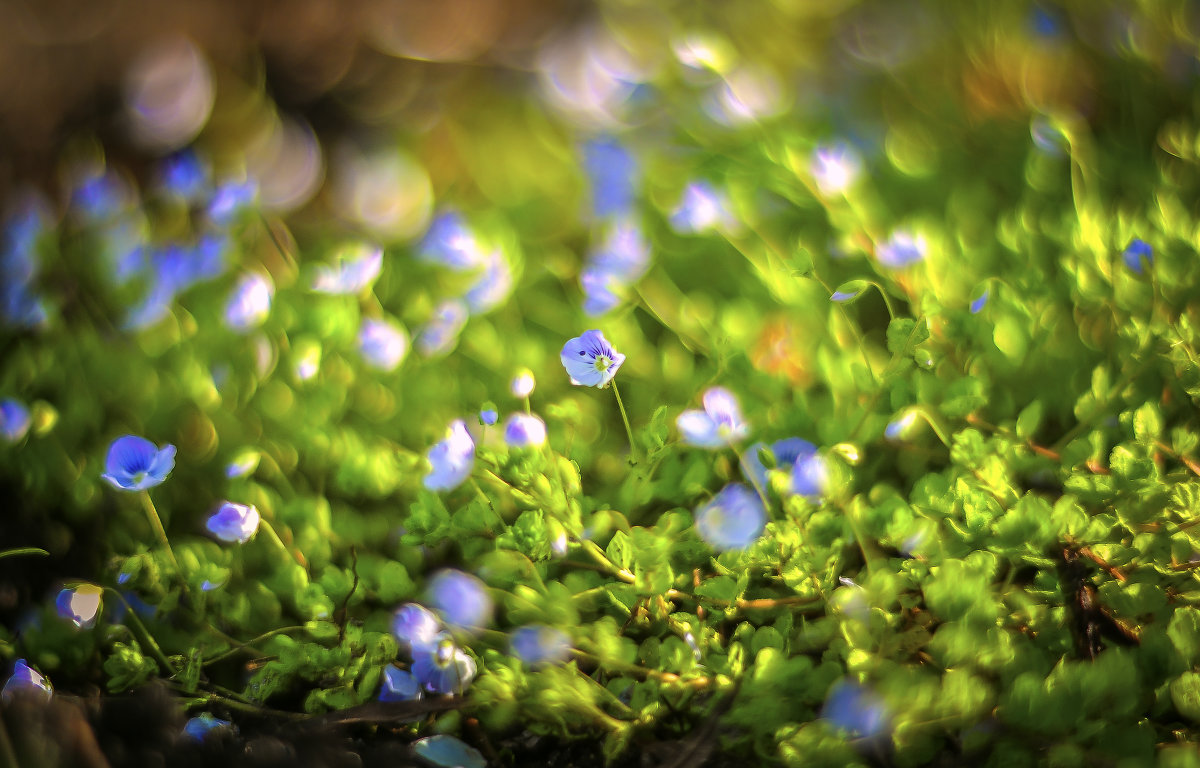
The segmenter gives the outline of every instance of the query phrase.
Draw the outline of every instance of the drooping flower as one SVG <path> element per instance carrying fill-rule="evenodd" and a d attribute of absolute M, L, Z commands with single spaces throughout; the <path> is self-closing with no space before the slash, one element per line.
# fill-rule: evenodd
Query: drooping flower
<path fill-rule="evenodd" d="M 469 317 L 468 307 L 461 300 L 449 299 L 438 305 L 429 321 L 419 332 L 416 343 L 422 355 L 426 357 L 434 357 L 449 353 L 456 346 L 458 338 Z"/>
<path fill-rule="evenodd" d="M 818 146 L 813 152 L 810 171 L 821 195 L 828 197 L 844 193 L 855 183 L 860 174 L 862 165 L 858 154 L 848 145 L 842 142 Z"/>
<path fill-rule="evenodd" d="M 389 372 L 398 367 L 407 354 L 409 347 L 409 337 L 407 331 L 400 325 L 387 320 L 368 318 L 363 321 L 358 337 L 358 347 L 365 361 L 378 370 Z"/>
<path fill-rule="evenodd" d="M 256 470 L 261 459 L 261 455 L 258 451 L 251 449 L 242 449 L 230 462 L 226 468 L 226 477 L 231 479 L 235 478 L 244 477 L 252 473 Z"/>
<path fill-rule="evenodd" d="M 571 384 L 604 388 L 611 382 L 625 359 L 625 355 L 616 351 L 599 330 L 588 330 L 582 336 L 573 338 L 566 342 L 560 354 L 560 359 L 569 376 Z"/>
<path fill-rule="evenodd" d="M 423 479 L 424 486 L 431 491 L 450 491 L 462 484 L 470 474 L 474 466 L 475 454 L 475 444 L 462 420 L 456 420 L 449 425 L 447 437 L 433 446 L 426 455 L 432 469 Z"/>
<path fill-rule="evenodd" d="M 412 674 L 425 690 L 432 693 L 459 695 L 464 693 L 476 675 L 477 667 L 474 659 L 457 646 L 451 637 L 446 633 L 441 633 L 432 643 L 414 648 L 413 655 Z"/>
<path fill-rule="evenodd" d="M 70 621 L 78 628 L 88 629 L 94 626 L 102 605 L 102 588 L 88 583 L 82 583 L 72 587 L 65 587 L 57 594 L 55 603 L 57 612 L 61 617 Z"/>
<path fill-rule="evenodd" d="M 888 717 L 886 706 L 879 696 L 861 685 L 843 680 L 836 683 L 830 690 L 821 711 L 820 717 L 828 721 L 837 728 L 848 732 L 859 738 L 870 738 L 881 734 L 887 729 Z"/>
<path fill-rule="evenodd" d="M 563 663 L 570 655 L 570 640 L 565 633 L 556 628 L 544 625 L 528 625 L 515 629 L 510 638 L 510 650 L 513 656 L 530 665 Z"/>
<path fill-rule="evenodd" d="M 1139 275 L 1143 274 L 1145 269 L 1153 264 L 1153 248 L 1146 242 L 1139 238 L 1134 238 L 1127 246 L 1123 252 L 1123 259 L 1126 266 L 1133 272 Z"/>
<path fill-rule="evenodd" d="M 19 442 L 27 433 L 32 423 L 32 418 L 28 409 L 21 403 L 13 398 L 0 401 L 0 436 L 9 443 Z"/>
<path fill-rule="evenodd" d="M 510 415 L 505 424 L 505 442 L 511 448 L 519 449 L 540 447 L 545 444 L 547 435 L 545 422 L 536 416 L 518 412 Z"/>
<path fill-rule="evenodd" d="M 449 210 L 435 217 L 421 242 L 417 245 L 417 254 L 420 259 L 445 266 L 458 271 L 470 271 L 482 265 L 486 254 L 473 232 L 469 229 L 461 215 Z"/>
<path fill-rule="evenodd" d="M 412 746 L 414 753 L 437 768 L 486 768 L 487 762 L 481 753 L 455 737 L 442 734 L 422 738 L 414 742 Z"/>
<path fill-rule="evenodd" d="M 776 441 L 770 445 L 770 451 L 775 461 L 775 468 L 790 469 L 801 456 L 807 456 L 816 452 L 816 446 L 810 442 L 796 437 Z M 743 472 L 748 480 L 757 488 L 765 491 L 768 484 L 768 471 L 762 461 L 760 454 L 767 446 L 761 442 L 756 442 L 747 448 L 743 457 Z"/>
<path fill-rule="evenodd" d="M 402 650 L 408 651 L 419 646 L 431 644 L 440 631 L 440 625 L 438 619 L 431 611 L 416 603 L 406 603 L 398 608 L 393 615 L 391 627 L 393 633 Z"/>
<path fill-rule="evenodd" d="M 411 673 L 393 665 L 389 664 L 384 670 L 381 688 L 378 698 L 380 702 L 399 702 L 419 700 L 423 695 L 421 685 Z"/>
<path fill-rule="evenodd" d="M 24 659 L 19 658 L 15 661 L 13 673 L 0 691 L 0 700 L 7 704 L 18 698 L 28 697 L 29 699 L 43 703 L 49 702 L 53 694 L 53 688 L 48 679 L 35 669 L 30 666 Z"/>
<path fill-rule="evenodd" d="M 245 332 L 262 324 L 269 314 L 274 291 L 273 283 L 264 275 L 254 272 L 244 275 L 238 282 L 225 308 L 225 321 L 230 328 L 238 332 Z"/>
<path fill-rule="evenodd" d="M 876 257 L 880 264 L 891 269 L 900 269 L 921 261 L 925 258 L 927 246 L 924 236 L 901 230 L 897 230 L 892 233 L 888 240 L 878 246 L 876 250 Z"/>
<path fill-rule="evenodd" d="M 517 374 L 512 380 L 510 384 L 510 391 L 515 398 L 522 399 L 530 396 L 535 388 L 536 382 L 531 371 L 524 369 Z"/>
<path fill-rule="evenodd" d="M 917 419 L 917 410 L 910 408 L 902 412 L 899 416 L 888 423 L 885 429 L 885 436 L 888 440 L 897 441 L 902 441 L 908 437 Z"/>
<path fill-rule="evenodd" d="M 766 524 L 766 513 L 759 495 L 749 487 L 740 483 L 731 483 L 724 488 L 712 499 L 697 510 L 695 516 L 695 526 L 701 538 L 716 550 L 734 550 L 745 549 L 761 536 Z"/>
<path fill-rule="evenodd" d="M 676 424 L 685 442 L 693 446 L 710 449 L 716 449 L 744 438 L 749 433 L 749 426 L 743 419 L 736 397 L 729 391 L 721 387 L 712 387 L 705 392 L 702 398 L 704 410 L 686 410 L 677 417 Z"/>
<path fill-rule="evenodd" d="M 226 501 L 220 507 L 208 520 L 206 524 L 207 529 L 220 540 L 232 543 L 245 543 L 255 534 L 260 523 L 260 515 L 255 506 L 239 504 Z"/>
<path fill-rule="evenodd" d="M 730 229 L 736 222 L 731 213 L 729 200 L 725 194 L 706 181 L 699 181 L 688 184 L 684 191 L 683 197 L 670 216 L 671 227 L 677 232 L 684 234 L 693 234 L 715 229 Z"/>
<path fill-rule="evenodd" d="M 330 294 L 355 295 L 360 294 L 373 285 L 380 275 L 383 261 L 383 250 L 380 246 L 364 243 L 355 243 L 344 247 L 336 253 L 333 265 L 321 265 L 317 267 L 312 288 L 315 292 Z"/>
<path fill-rule="evenodd" d="M 110 446 L 106 461 L 106 472 L 101 477 L 118 490 L 137 491 L 149 489 L 162 483 L 174 467 L 176 451 L 175 446 L 169 444 L 160 449 L 146 439 L 131 435 L 125 435 L 114 440 Z"/>
<path fill-rule="evenodd" d="M 476 577 L 456 569 L 443 569 L 432 577 L 427 587 L 428 604 L 440 615 L 445 622 L 455 628 L 467 630 L 483 628 L 490 622 L 493 609 L 493 603 L 485 584 Z"/>
<path fill-rule="evenodd" d="M 220 728 L 231 728 L 233 722 L 217 718 L 209 713 L 202 713 L 201 715 L 189 719 L 185 725 L 183 733 L 186 737 L 198 741 L 202 741 L 213 731 Z"/>

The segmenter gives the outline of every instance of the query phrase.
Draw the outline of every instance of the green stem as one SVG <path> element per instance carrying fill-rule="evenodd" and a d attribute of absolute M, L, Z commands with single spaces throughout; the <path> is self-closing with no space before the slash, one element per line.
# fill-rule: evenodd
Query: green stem
<path fill-rule="evenodd" d="M 31 555 L 49 556 L 49 552 L 43 549 L 35 547 L 23 547 L 0 551 L 0 559 L 12 556 Z"/>
<path fill-rule="evenodd" d="M 276 547 L 280 549 L 287 557 L 297 563 L 303 569 L 304 565 L 286 545 L 282 541 L 273 527 L 270 522 L 260 516 L 260 529 L 265 529 L 267 533 L 268 538 L 272 540 Z"/>
<path fill-rule="evenodd" d="M 167 536 L 162 522 L 148 491 L 142 491 L 140 495 L 144 511 L 151 526 L 161 543 L 167 551 L 177 576 L 183 579 L 183 574 Z"/>
<path fill-rule="evenodd" d="M 239 643 L 233 647 L 224 652 L 204 661 L 201 665 L 204 667 L 221 662 L 236 655 L 244 650 L 254 650 L 253 647 L 259 643 L 278 635 L 297 630 L 306 631 L 307 628 L 303 626 L 290 626 L 280 628 L 266 632 L 261 635 L 243 643 Z"/>
<path fill-rule="evenodd" d="M 170 677 L 175 675 L 177 671 L 164 654 L 155 640 L 138 616 L 132 606 L 120 592 L 110 587 L 101 587 L 106 592 L 111 594 L 121 601 L 126 607 L 126 614 L 140 640 L 149 650 L 152 657 L 158 662 L 164 673 Z"/>
<path fill-rule="evenodd" d="M 614 379 L 610 382 L 616 398 L 617 404 L 622 418 L 629 442 L 631 451 L 630 458 L 630 464 L 635 466 L 638 462 L 638 457 L 636 445 L 628 418 L 627 413 L 622 401 L 616 381 Z"/>

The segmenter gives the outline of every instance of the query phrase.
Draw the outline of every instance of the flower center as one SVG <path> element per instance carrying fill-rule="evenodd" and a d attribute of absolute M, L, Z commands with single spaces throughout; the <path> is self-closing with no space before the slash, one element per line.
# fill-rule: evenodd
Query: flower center
<path fill-rule="evenodd" d="M 148 474 L 146 471 L 139 471 L 133 475 L 132 479 L 134 484 L 139 484 L 145 480 Z"/>
<path fill-rule="evenodd" d="M 600 372 L 605 372 L 611 365 L 612 361 L 608 356 L 601 354 L 596 357 L 594 364 L 596 370 Z"/>

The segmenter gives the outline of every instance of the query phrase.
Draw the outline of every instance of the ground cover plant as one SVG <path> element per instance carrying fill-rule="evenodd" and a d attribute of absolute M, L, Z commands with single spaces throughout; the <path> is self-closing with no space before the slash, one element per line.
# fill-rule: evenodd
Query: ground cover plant
<path fill-rule="evenodd" d="M 0 457 L 4 691 L 0 759 L 10 765 L 144 765 L 150 753 L 178 764 L 694 765 L 1200 765 L 1200 542 L 1200 345 L 1196 10 L 1184 5 L 866 4 L 822 12 L 766 2 L 749 16 L 715 7 L 640 9 L 615 2 L 544 44 L 535 70 L 484 68 L 438 101 L 434 118 L 328 137 L 275 106 L 253 76 L 210 75 L 218 96 L 195 131 L 139 145 L 135 163 L 92 134 L 65 141 L 56 185 L 14 189 L 4 213 Z M 265 166 L 231 125 L 251 112 L 304 150 Z M 152 727 L 122 726 L 121 706 L 155 714 Z M 299 156 L 327 169 L 305 182 Z M 160 126 L 135 109 L 134 129 Z"/>

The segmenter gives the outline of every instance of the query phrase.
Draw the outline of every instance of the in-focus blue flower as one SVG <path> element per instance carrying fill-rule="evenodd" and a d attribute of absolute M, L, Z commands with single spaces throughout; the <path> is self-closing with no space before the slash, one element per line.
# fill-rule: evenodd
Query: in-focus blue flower
<path fill-rule="evenodd" d="M 72 587 L 64 587 L 58 594 L 55 601 L 56 609 L 59 616 L 72 622 L 77 628 L 88 629 L 94 625 L 101 609 L 103 589 L 97 586 L 87 583 L 82 583 Z"/>
<path fill-rule="evenodd" d="M 612 381 L 625 359 L 625 355 L 617 352 L 605 338 L 601 331 L 593 329 L 567 341 L 560 354 L 560 359 L 569 376 L 571 384 L 604 388 Z"/>
<path fill-rule="evenodd" d="M 446 438 L 433 446 L 426 455 L 432 469 L 423 479 L 424 487 L 432 491 L 450 491 L 462 484 L 470 475 L 474 465 L 475 455 L 475 444 L 462 420 L 456 420 L 450 424 Z"/>
<path fill-rule="evenodd" d="M 101 477 L 118 490 L 137 491 L 149 489 L 162 483 L 174 467 L 176 451 L 175 446 L 169 444 L 160 449 L 146 439 L 131 435 L 125 435 L 114 440 L 109 447 L 106 462 L 106 472 Z"/>
<path fill-rule="evenodd" d="M 487 762 L 481 753 L 455 737 L 447 735 L 435 735 L 416 740 L 412 746 L 414 753 L 438 768 L 487 768 Z"/>
<path fill-rule="evenodd" d="M 427 603 L 449 625 L 455 628 L 467 630 L 482 628 L 491 622 L 493 603 L 485 584 L 476 577 L 456 569 L 443 569 L 433 576 L 427 586 Z"/>
<path fill-rule="evenodd" d="M 818 146 L 813 152 L 810 169 L 813 178 L 821 195 L 828 197 L 844 193 L 856 182 L 861 172 L 862 166 L 861 160 L 857 152 L 844 142 L 838 142 L 833 144 Z"/>
<path fill-rule="evenodd" d="M 685 234 L 699 233 L 715 229 L 720 230 L 732 228 L 736 222 L 731 213 L 729 200 L 725 194 L 706 181 L 689 183 L 684 191 L 683 198 L 670 215 L 670 226 L 677 232 Z"/>
<path fill-rule="evenodd" d="M 724 488 L 711 500 L 696 510 L 695 525 L 698 533 L 703 540 L 717 550 L 738 550 L 747 548 L 762 535 L 766 522 L 766 513 L 759 495 L 752 488 L 740 483 L 731 483 Z"/>
<path fill-rule="evenodd" d="M 705 392 L 702 398 L 704 410 L 688 410 L 681 413 L 677 418 L 676 424 L 685 442 L 693 446 L 711 449 L 716 449 L 743 439 L 749 433 L 749 426 L 743 419 L 736 397 L 726 389 L 721 387 L 712 387 Z"/>
<path fill-rule="evenodd" d="M 514 449 L 537 448 L 545 444 L 547 436 L 546 425 L 540 417 L 518 412 L 510 415 L 505 424 L 504 438 L 507 445 Z"/>
<path fill-rule="evenodd" d="M 398 608 L 393 614 L 391 629 L 401 649 L 410 652 L 412 648 L 433 643 L 441 629 L 438 619 L 431 611 L 416 603 L 406 603 Z"/>
<path fill-rule="evenodd" d="M 165 159 L 159 171 L 159 184 L 163 191 L 191 203 L 198 202 L 206 195 L 210 181 L 210 171 L 206 164 L 194 150 L 185 150 Z"/>
<path fill-rule="evenodd" d="M 529 397 L 535 389 L 536 381 L 531 371 L 524 369 L 516 374 L 510 383 L 510 391 L 515 398 L 521 399 Z"/>
<path fill-rule="evenodd" d="M 771 444 L 770 451 L 775 460 L 775 467 L 781 469 L 790 469 L 801 456 L 807 456 L 816 452 L 816 446 L 810 442 L 799 438 L 794 437 L 780 440 Z M 743 460 L 743 472 L 755 487 L 765 491 L 768 484 L 768 471 L 760 457 L 760 452 L 767 446 L 761 442 L 757 442 L 746 448 Z"/>
<path fill-rule="evenodd" d="M 632 206 L 636 193 L 638 181 L 638 169 L 636 160 L 626 148 L 612 138 L 596 138 L 583 145 L 584 164 L 590 183 L 593 214 L 596 219 L 603 219 L 628 211 Z"/>
<path fill-rule="evenodd" d="M 344 246 L 336 255 L 332 265 L 318 265 L 313 282 L 313 290 L 320 293 L 332 294 L 355 295 L 360 294 L 373 285 L 380 275 L 383 261 L 383 249 L 379 246 L 361 243 Z"/>
<path fill-rule="evenodd" d="M 482 271 L 479 277 L 467 291 L 464 298 L 471 312 L 481 314 L 488 312 L 505 301 L 512 292 L 513 284 L 512 270 L 502 251 L 497 249 L 485 258 Z"/>
<path fill-rule="evenodd" d="M 213 194 L 208 207 L 209 218 L 216 224 L 222 227 L 230 225 L 245 211 L 249 210 L 255 205 L 258 195 L 257 185 L 252 181 L 226 181 L 217 187 Z"/>
<path fill-rule="evenodd" d="M 41 673 L 31 667 L 24 659 L 19 658 L 15 661 L 13 673 L 0 691 L 0 700 L 8 704 L 19 698 L 26 698 L 43 703 L 49 702 L 53 693 L 52 685 Z"/>
<path fill-rule="evenodd" d="M 445 266 L 460 271 L 469 271 L 483 265 L 486 253 L 474 234 L 467 226 L 462 216 L 456 212 L 446 211 L 435 217 L 425 235 L 417 247 L 417 254 L 420 259 Z"/>
<path fill-rule="evenodd" d="M 848 732 L 858 738 L 869 738 L 884 734 L 888 726 L 888 716 L 884 701 L 870 690 L 856 683 L 843 680 L 835 684 L 830 690 L 821 711 L 820 717 L 828 721 L 835 727 Z"/>
<path fill-rule="evenodd" d="M 431 644 L 414 647 L 413 652 L 412 674 L 425 690 L 433 693 L 459 695 L 465 692 L 476 675 L 477 667 L 474 659 L 457 646 L 447 633 L 441 633 Z"/>
<path fill-rule="evenodd" d="M 389 664 L 384 670 L 382 683 L 378 699 L 382 702 L 395 702 L 414 701 L 422 698 L 423 692 L 420 684 L 412 674 L 393 665 Z"/>
<path fill-rule="evenodd" d="M 241 277 L 225 307 L 225 321 L 228 327 L 237 332 L 245 332 L 257 327 L 265 321 L 270 311 L 274 291 L 274 287 L 269 278 L 259 273 L 251 272 Z"/>
<path fill-rule="evenodd" d="M 220 540 L 232 543 L 246 543 L 256 532 L 260 523 L 260 514 L 254 505 L 246 505 L 225 501 L 216 512 L 207 521 L 206 528 Z"/>
<path fill-rule="evenodd" d="M 374 368 L 386 372 L 394 370 L 404 360 L 409 348 L 409 337 L 407 331 L 401 326 L 387 320 L 373 319 L 369 318 L 364 320 L 361 326 L 358 338 L 359 349 L 365 361 Z"/>
<path fill-rule="evenodd" d="M 449 299 L 438 305 L 432 317 L 419 333 L 416 344 L 422 355 L 426 357 L 434 357 L 449 353 L 457 344 L 458 338 L 469 317 L 468 307 L 461 300 Z"/>
<path fill-rule="evenodd" d="M 926 255 L 927 245 L 924 237 L 902 230 L 897 230 L 892 233 L 888 240 L 878 246 L 876 250 L 876 258 L 883 266 L 894 269 L 900 269 L 923 260 Z"/>
<path fill-rule="evenodd" d="M 32 418 L 28 409 L 21 403 L 14 399 L 5 399 L 0 402 L 0 436 L 9 443 L 19 442 L 27 433 L 32 423 Z"/>
<path fill-rule="evenodd" d="M 186 737 L 198 741 L 203 741 L 209 733 L 219 728 L 228 728 L 233 726 L 231 721 L 219 719 L 209 713 L 204 713 L 196 717 L 190 718 L 185 725 L 183 733 Z"/>
<path fill-rule="evenodd" d="M 480 411 L 479 418 L 482 425 L 490 426 L 495 425 L 498 419 L 498 413 L 495 409 L 489 408 L 485 408 Z"/>
<path fill-rule="evenodd" d="M 1127 246 L 1123 253 L 1123 261 L 1130 270 L 1139 275 L 1143 274 L 1145 269 L 1151 266 L 1153 262 L 1153 248 L 1146 242 L 1139 238 L 1134 238 Z"/>
<path fill-rule="evenodd" d="M 510 638 L 510 650 L 513 655 L 527 665 L 554 664 L 565 662 L 571 653 L 570 639 L 565 633 L 554 627 L 536 624 L 524 626 L 514 630 Z"/>

